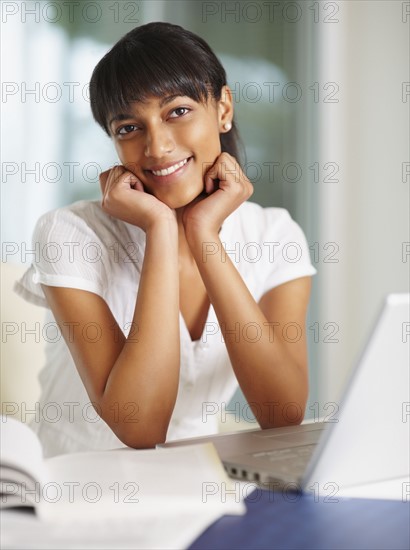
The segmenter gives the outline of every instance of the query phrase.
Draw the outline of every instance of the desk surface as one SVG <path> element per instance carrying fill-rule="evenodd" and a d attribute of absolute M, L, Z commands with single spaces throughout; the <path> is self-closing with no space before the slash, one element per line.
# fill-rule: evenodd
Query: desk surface
<path fill-rule="evenodd" d="M 341 499 L 337 502 L 315 502 L 313 495 L 289 495 L 286 499 L 282 494 L 256 490 L 246 498 L 247 512 L 245 516 L 224 516 L 209 527 L 189 548 L 193 550 L 271 550 L 314 550 L 401 550 L 410 548 L 410 503 L 388 500 Z M 2 540 L 0 546 L 5 549 L 78 549 L 91 548 L 109 550 L 117 549 L 130 550 L 167 547 L 181 550 L 186 543 L 180 542 L 186 539 L 185 527 L 189 519 L 185 516 L 178 517 L 179 525 L 171 525 L 161 516 L 151 518 L 150 522 L 140 520 L 107 522 L 92 528 L 88 522 L 80 526 L 54 524 L 47 526 L 40 522 L 33 513 L 7 510 L 0 514 Z M 167 541 L 167 545 L 149 544 L 147 533 L 159 533 L 162 541 Z M 181 534 L 180 540 L 175 539 L 176 532 Z"/>
<path fill-rule="evenodd" d="M 190 546 L 190 550 L 229 549 L 248 549 L 329 550 L 335 549 L 342 550 L 352 549 L 357 550 L 410 549 L 410 503 L 388 500 L 340 499 L 331 502 L 321 499 L 317 502 L 313 495 L 284 494 L 257 490 L 246 498 L 247 512 L 243 517 L 226 516 L 217 521 L 209 528 Z"/>

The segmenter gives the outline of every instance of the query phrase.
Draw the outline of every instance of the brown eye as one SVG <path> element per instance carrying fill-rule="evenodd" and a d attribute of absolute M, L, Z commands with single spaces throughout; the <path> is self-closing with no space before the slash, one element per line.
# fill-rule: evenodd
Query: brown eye
<path fill-rule="evenodd" d="M 186 107 L 178 107 L 172 111 L 170 118 L 177 118 L 183 116 L 188 112 L 191 110 Z M 173 116 L 174 115 L 176 116 Z"/>
<path fill-rule="evenodd" d="M 126 125 L 122 127 L 117 131 L 117 134 L 121 135 L 125 135 L 130 133 L 136 129 L 138 128 L 134 125 Z"/>

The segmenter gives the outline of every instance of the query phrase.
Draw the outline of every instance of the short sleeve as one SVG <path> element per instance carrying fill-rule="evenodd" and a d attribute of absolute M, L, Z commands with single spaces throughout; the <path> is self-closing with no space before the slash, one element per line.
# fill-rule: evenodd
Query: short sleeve
<path fill-rule="evenodd" d="M 287 210 L 280 208 L 265 208 L 263 211 L 263 235 L 264 263 L 264 275 L 261 281 L 262 289 L 262 295 L 271 289 L 286 282 L 302 277 L 315 275 L 317 271 L 312 264 L 308 245 L 303 231 L 299 225 L 293 220 Z"/>
<path fill-rule="evenodd" d="M 41 285 L 72 288 L 90 291 L 103 297 L 106 277 L 104 265 L 104 246 L 87 219 L 87 212 L 71 210 L 67 207 L 48 212 L 39 219 L 34 229 L 32 244 L 32 252 L 34 259 L 30 267 L 14 286 L 14 291 L 29 302 L 48 308 Z"/>
<path fill-rule="evenodd" d="M 276 207 L 264 207 L 256 203 L 246 201 L 227 218 L 221 228 L 220 237 L 222 245 L 241 275 L 244 281 L 255 300 L 259 301 L 264 294 L 275 287 L 292 280 L 316 274 L 316 270 L 311 262 L 309 248 L 303 230 L 291 217 L 287 209 Z M 218 247 L 213 243 L 204 243 L 204 257 L 206 262 L 206 255 L 218 253 Z"/>

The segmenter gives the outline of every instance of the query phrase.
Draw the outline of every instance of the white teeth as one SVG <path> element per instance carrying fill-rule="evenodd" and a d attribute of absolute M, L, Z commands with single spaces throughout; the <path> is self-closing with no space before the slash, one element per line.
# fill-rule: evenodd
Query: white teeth
<path fill-rule="evenodd" d="M 186 159 L 166 169 L 164 169 L 156 171 L 152 170 L 152 173 L 156 176 L 163 176 L 170 175 L 183 166 L 188 162 L 188 159 Z"/>

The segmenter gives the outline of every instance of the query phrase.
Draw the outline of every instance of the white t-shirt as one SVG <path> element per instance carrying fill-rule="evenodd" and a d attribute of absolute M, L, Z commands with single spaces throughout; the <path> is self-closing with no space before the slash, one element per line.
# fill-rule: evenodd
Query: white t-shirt
<path fill-rule="evenodd" d="M 139 228 L 114 218 L 104 212 L 99 201 L 81 201 L 49 212 L 38 220 L 33 237 L 33 247 L 36 251 L 35 261 L 15 285 L 15 291 L 32 303 L 48 307 L 40 284 L 86 290 L 101 296 L 109 306 L 120 328 L 128 335 L 134 312 L 145 246 L 145 233 Z M 303 232 L 283 208 L 265 208 L 247 201 L 226 219 L 221 229 L 220 240 L 256 301 L 272 288 L 290 280 L 315 274 L 316 270 L 311 264 L 308 247 Z M 85 450 L 100 450 L 124 446 L 94 410 L 63 338 L 50 311 L 42 333 L 47 341 L 46 364 L 40 374 L 41 394 L 38 415 L 31 423 L 40 438 L 46 456 Z M 167 440 L 197 436 L 217 432 L 217 422 L 238 386 L 221 334 L 214 310 L 211 304 L 203 334 L 199 340 L 192 341 L 182 315 L 180 315 L 181 360 L 178 396 L 167 434 Z M 203 243 L 203 257 L 222 252 L 215 243 Z M 85 336 L 98 345 L 98 324 L 88 327 Z M 254 327 L 239 327 L 240 332 L 249 330 L 249 338 L 256 338 Z M 130 420 L 137 419 L 139 413 L 130 407 Z"/>

